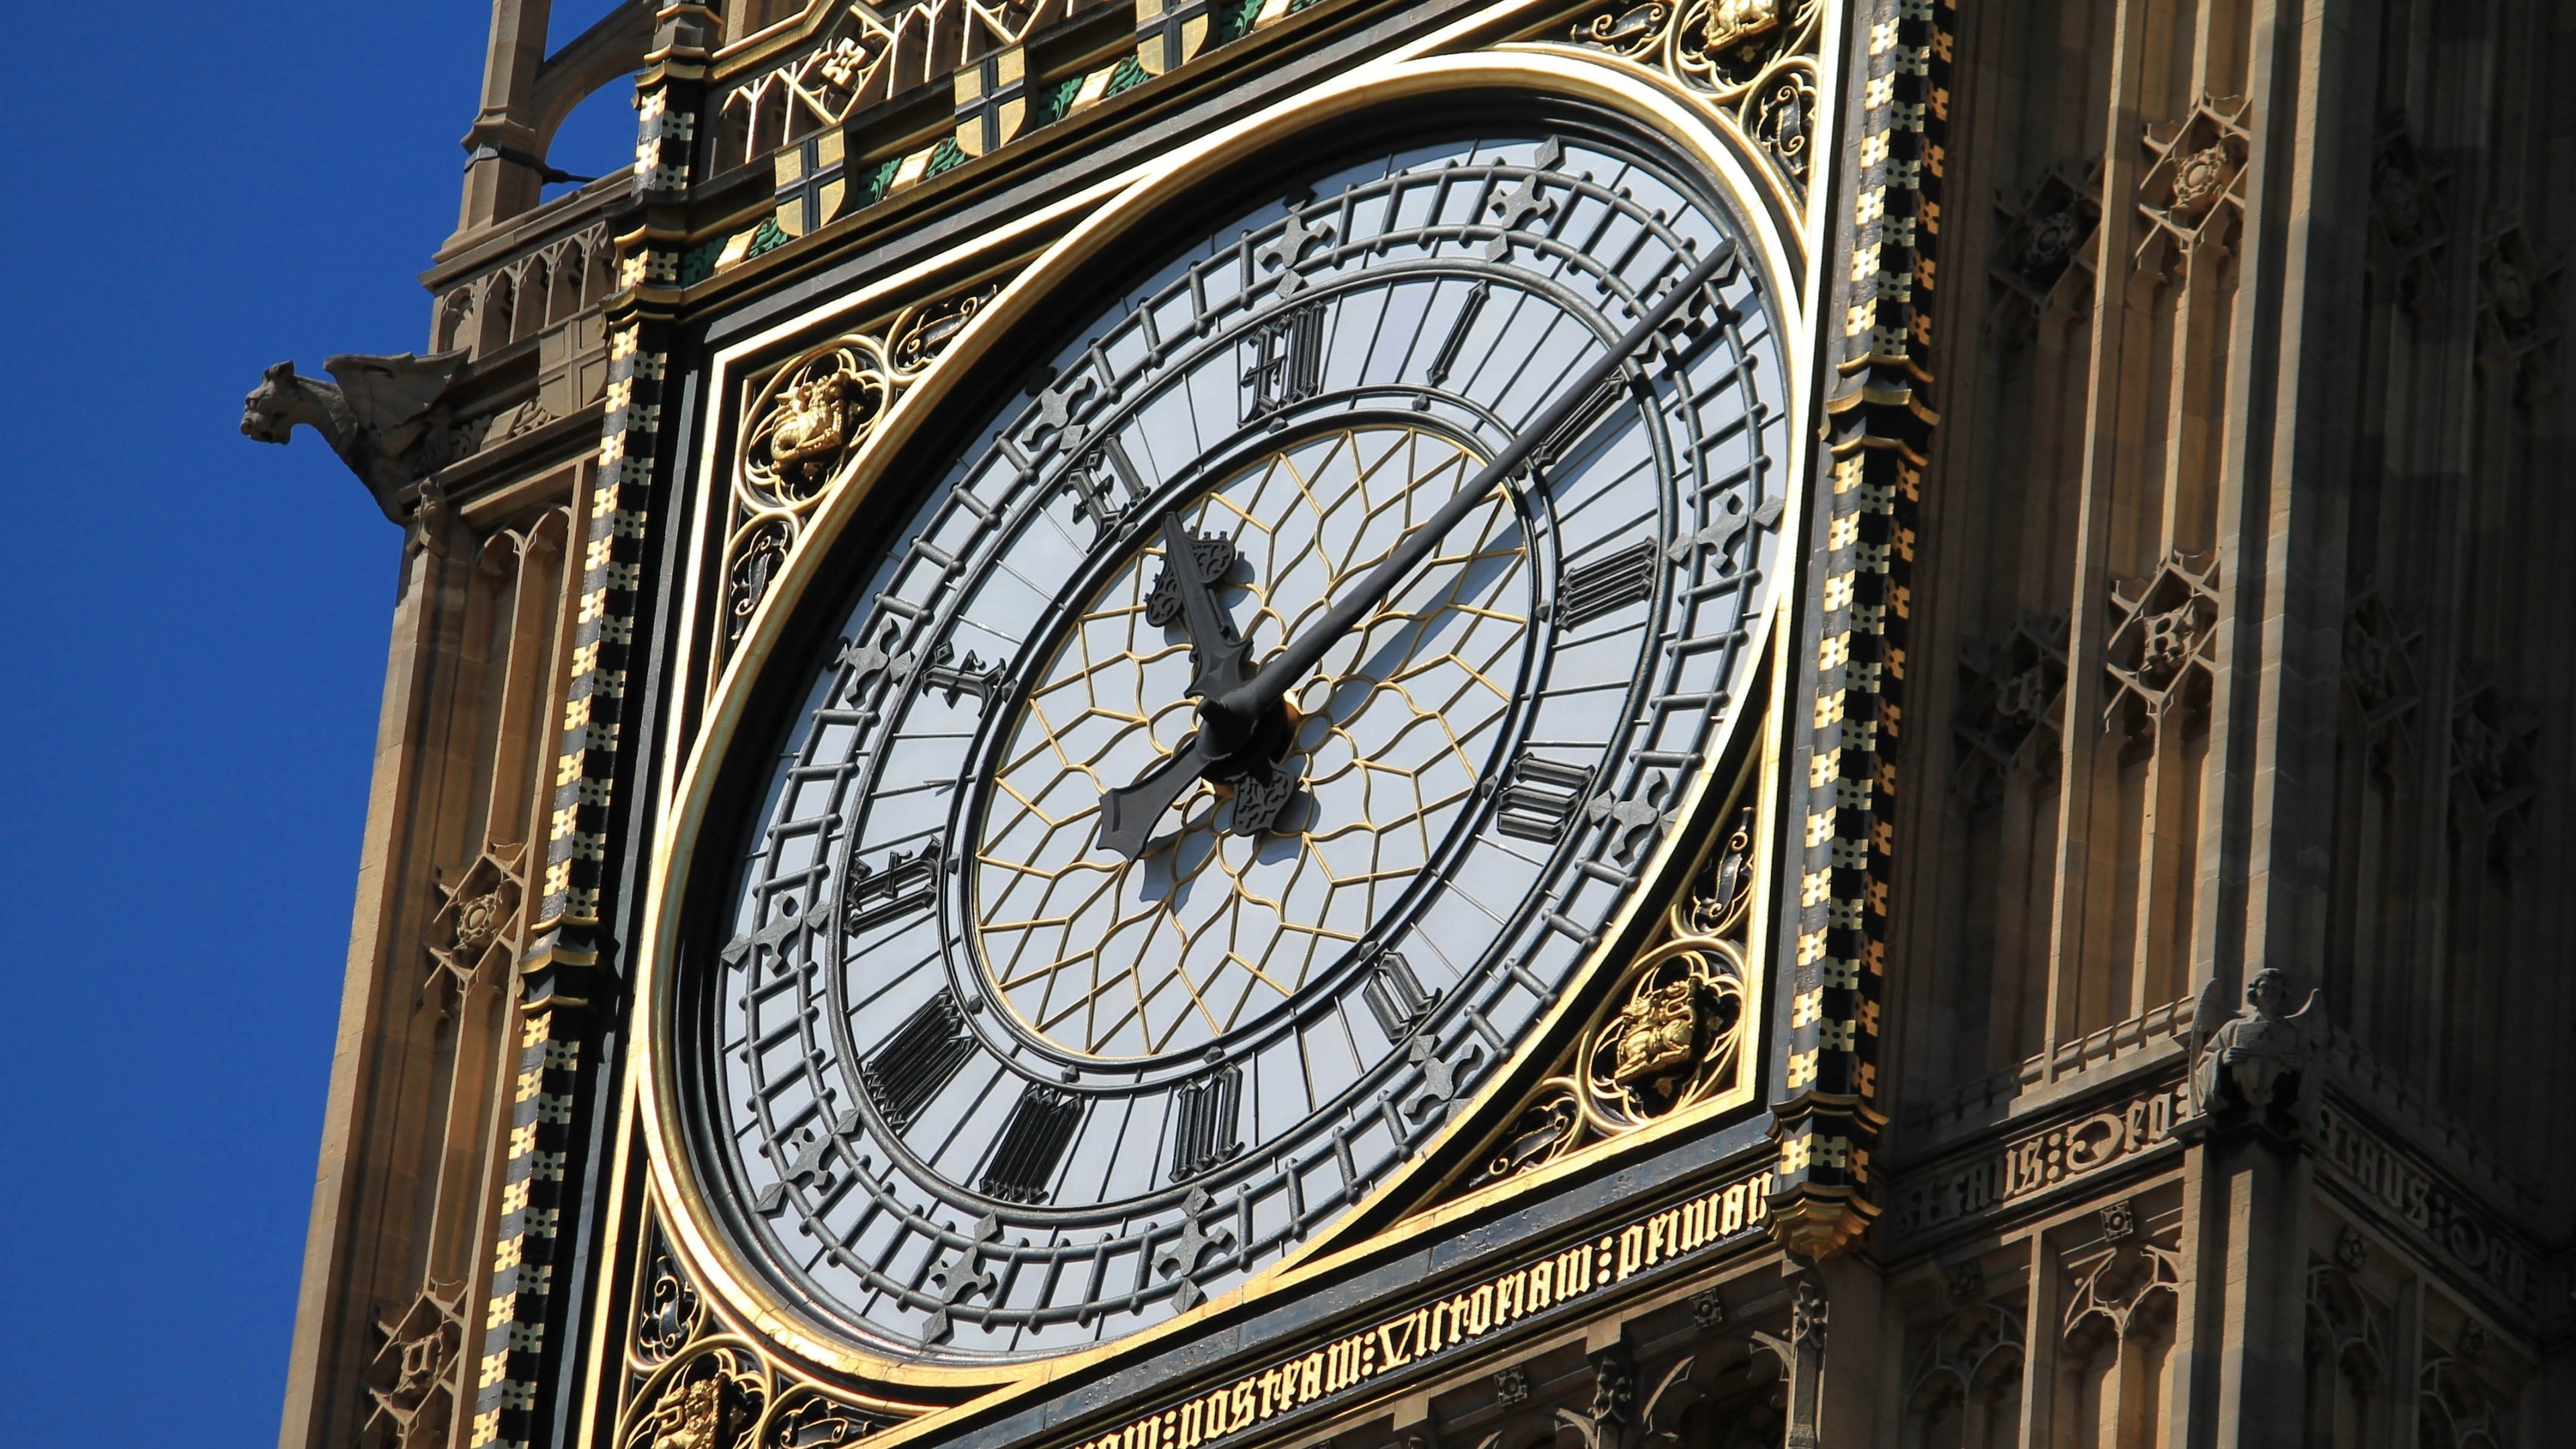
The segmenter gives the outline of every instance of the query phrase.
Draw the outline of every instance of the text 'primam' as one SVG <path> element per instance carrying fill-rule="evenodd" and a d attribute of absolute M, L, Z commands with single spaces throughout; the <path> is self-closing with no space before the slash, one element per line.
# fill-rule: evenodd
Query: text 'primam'
<path fill-rule="evenodd" d="M 1442 1298 L 1098 1437 L 1078 1442 L 1072 1449 L 1189 1449 L 1246 1431 L 1265 1421 L 1446 1351 L 1646 1270 L 1754 1231 L 1763 1222 L 1772 1173 L 1764 1171 Z"/>

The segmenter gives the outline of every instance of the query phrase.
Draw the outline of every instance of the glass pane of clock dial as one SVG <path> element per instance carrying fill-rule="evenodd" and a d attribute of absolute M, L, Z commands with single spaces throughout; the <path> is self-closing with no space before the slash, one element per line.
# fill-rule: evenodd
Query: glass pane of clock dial
<path fill-rule="evenodd" d="M 1102 843 L 1103 794 L 1152 774 L 1199 728 L 1181 568 L 1199 582 L 1254 667 L 1310 626 L 1502 449 L 1692 261 L 1724 243 L 1751 257 L 1734 216 L 1662 167 L 1600 139 L 1534 137 L 1438 142 L 1315 177 L 1292 198 L 1213 225 L 1056 350 L 1041 383 L 988 422 L 911 516 L 881 519 L 860 605 L 822 659 L 760 811 L 691 1023 L 703 1069 L 701 1167 L 737 1207 L 729 1229 L 782 1294 L 829 1331 L 902 1357 L 966 1360 L 1058 1354 L 1144 1329 L 1279 1260 L 1404 1167 L 1540 1022 L 1624 904 L 1731 711 L 1748 669 L 1747 630 L 1766 599 L 1786 447 L 1783 378 L 1765 278 L 1748 262 L 1711 290 L 1698 335 L 1653 345 L 1523 474 L 1471 512 L 1289 695 L 1274 766 L 1281 791 L 1193 778 L 1134 858 Z"/>

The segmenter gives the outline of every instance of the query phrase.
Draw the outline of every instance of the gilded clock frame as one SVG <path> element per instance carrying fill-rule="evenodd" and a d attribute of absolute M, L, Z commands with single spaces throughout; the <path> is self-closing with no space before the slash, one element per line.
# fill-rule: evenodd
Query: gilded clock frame
<path fill-rule="evenodd" d="M 1790 437 L 1806 437 L 1813 420 L 1816 216 L 1804 215 L 1775 175 L 1676 85 L 1635 66 L 1542 44 L 1447 55 L 1440 51 L 1542 12 L 1509 4 L 1364 65 L 1292 103 L 1244 119 L 1148 161 L 1131 183 L 1096 185 L 978 238 L 981 275 L 943 258 L 940 278 L 1002 276 L 1047 230 L 1072 225 L 1019 268 L 934 364 L 881 417 L 838 483 L 813 509 L 807 531 L 712 680 L 691 679 L 705 657 L 680 662 L 672 697 L 710 700 L 696 734 L 668 746 L 633 977 L 643 1027 L 631 1037 L 610 1200 L 647 1200 L 673 1251 L 724 1320 L 786 1360 L 841 1382 L 853 1402 L 907 1417 L 961 1398 L 1035 1384 L 1105 1359 L 1146 1354 L 1249 1299 L 1270 1295 L 1486 1209 L 1505 1193 L 1524 1193 L 1612 1151 L 1627 1153 L 1757 1100 L 1767 1074 L 1745 1069 L 1737 1086 L 1631 1134 L 1365 1232 L 1396 1201 L 1427 1196 L 1439 1183 L 1423 1167 L 1483 1116 L 1487 1100 L 1526 1091 L 1535 1053 L 1557 1038 L 1582 992 L 1555 1002 L 1426 1152 L 1291 1255 L 1170 1320 L 1091 1348 L 1021 1364 L 933 1365 L 889 1360 L 820 1335 L 769 1293 L 761 1277 L 711 1225 L 715 1217 L 686 1148 L 669 1041 L 677 938 L 691 852 L 708 821 L 716 776 L 742 725 L 749 695 L 836 540 L 864 510 L 874 484 L 905 451 L 947 386 L 1050 305 L 1053 286 L 1096 260 L 1139 219 L 1192 192 L 1236 162 L 1299 132 L 1449 92 L 1527 90 L 1598 107 L 1670 146 L 1734 196 L 1781 310 Z M 1783 546 L 1767 606 L 1748 620 L 1753 676 L 1769 682 L 1749 695 L 1676 805 L 1676 820 L 1696 819 L 1710 790 L 1732 790 L 1749 749 L 1760 818 L 1778 819 L 1781 717 L 1801 556 Z M 927 267 L 895 274 L 724 348 L 709 359 L 708 407 L 723 407 L 757 363 L 789 341 L 888 310 L 929 282 Z M 709 428 L 696 461 L 697 518 L 684 557 L 680 619 L 694 626 L 723 599 L 705 567 L 728 470 L 721 429 Z M 1640 915 L 1660 912 L 1698 848 L 1677 829 L 1656 850 L 1634 895 L 1577 973 L 1586 982 L 1623 964 L 1612 957 Z M 1745 1011 L 1748 1063 L 1762 1060 L 1776 867 L 1765 831 L 1756 864 Z M 605 1371 L 623 1339 L 623 1295 L 606 1294 L 593 1337 L 594 1371 Z M 1798 538 L 1809 465 L 1804 448 L 1786 457 L 1784 539 Z M 602 1241 L 603 1261 L 632 1255 L 630 1224 Z M 877 1435 L 903 1437 L 920 1419 Z"/>

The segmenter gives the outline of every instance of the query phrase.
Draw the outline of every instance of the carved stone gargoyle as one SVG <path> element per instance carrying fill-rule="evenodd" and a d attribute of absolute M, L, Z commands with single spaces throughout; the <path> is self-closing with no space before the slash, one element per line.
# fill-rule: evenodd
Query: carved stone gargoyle
<path fill-rule="evenodd" d="M 2324 1021 L 2316 1009 L 2319 994 L 2312 990 L 2296 1012 L 2287 1011 L 2291 988 L 2284 972 L 2266 968 L 2248 980 L 2244 990 L 2245 1007 L 2239 1014 L 2213 1026 L 2219 1010 L 2219 992 L 2215 978 L 2205 985 L 2194 1009 L 2192 1082 L 2201 1117 L 2213 1119 L 2242 1115 L 2293 1127 L 2307 1064 Z"/>
<path fill-rule="evenodd" d="M 325 367 L 338 385 L 299 376 L 291 360 L 267 367 L 261 384 L 246 396 L 240 431 L 256 441 L 284 445 L 298 423 L 315 429 L 366 486 L 388 519 L 402 525 L 436 523 L 421 517 L 425 503 L 434 513 L 438 500 L 424 497 L 424 485 L 449 458 L 453 442 L 443 395 L 467 358 L 462 350 L 424 357 L 339 355 L 326 359 Z"/>

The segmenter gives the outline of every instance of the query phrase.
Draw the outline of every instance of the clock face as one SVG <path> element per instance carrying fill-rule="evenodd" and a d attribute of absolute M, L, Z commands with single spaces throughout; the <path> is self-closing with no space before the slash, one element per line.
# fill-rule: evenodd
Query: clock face
<path fill-rule="evenodd" d="M 861 600 L 809 681 L 703 959 L 684 962 L 683 1053 L 696 1086 L 693 1153 L 740 1253 L 824 1331 L 884 1355 L 960 1363 L 1061 1353 L 1147 1328 L 1292 1251 L 1415 1157 L 1541 1019 L 1622 909 L 1736 706 L 1768 586 L 1787 447 L 1784 373 L 1767 280 L 1747 261 L 1711 287 L 1695 338 L 1669 333 L 1540 449 L 1539 464 L 1475 504 L 1230 747 L 1200 705 L 1310 631 L 1632 325 L 1645 303 L 1716 246 L 1761 255 L 1708 190 L 1613 142 L 1543 135 L 1430 144 L 1316 177 L 1293 198 L 1216 226 L 1081 327 L 908 513 L 889 513 L 843 579 Z"/>

